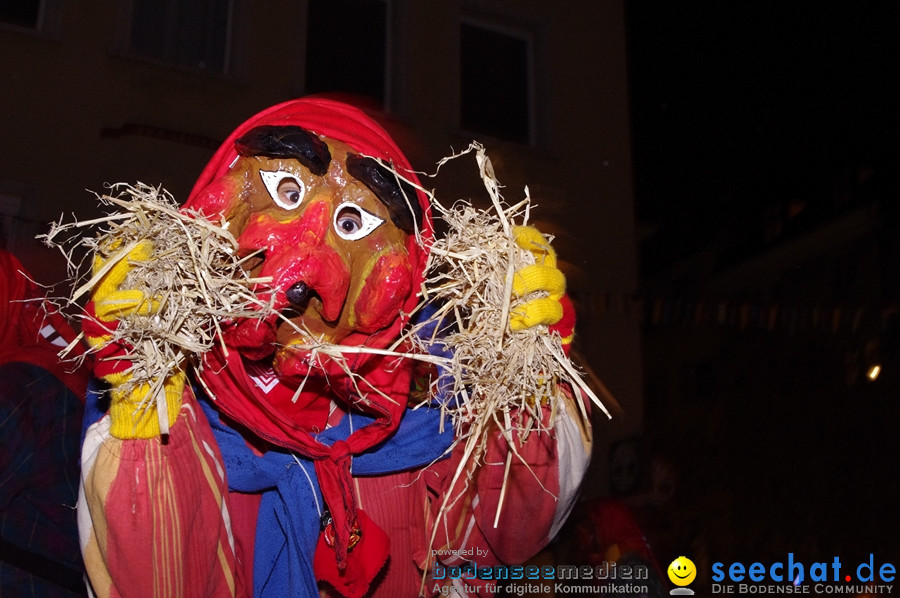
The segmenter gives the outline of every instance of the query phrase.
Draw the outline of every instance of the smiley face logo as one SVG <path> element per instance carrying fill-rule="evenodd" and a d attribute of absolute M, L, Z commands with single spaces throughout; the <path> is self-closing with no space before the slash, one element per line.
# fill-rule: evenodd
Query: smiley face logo
<path fill-rule="evenodd" d="M 694 563 L 689 559 L 683 556 L 680 556 L 671 562 L 667 570 L 668 576 L 672 583 L 678 586 L 687 586 L 693 582 L 696 576 L 696 568 Z"/>

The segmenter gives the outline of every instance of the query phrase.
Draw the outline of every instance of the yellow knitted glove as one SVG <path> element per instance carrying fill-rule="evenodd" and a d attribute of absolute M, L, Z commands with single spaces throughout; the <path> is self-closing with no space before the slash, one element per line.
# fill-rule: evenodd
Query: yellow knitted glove
<path fill-rule="evenodd" d="M 126 373 L 113 382 L 109 376 L 104 378 L 111 384 L 110 395 L 111 399 L 109 411 L 111 422 L 110 433 L 115 437 L 123 439 L 136 438 L 152 438 L 160 436 L 161 432 L 157 404 L 144 404 L 151 392 L 151 385 L 146 383 L 130 387 L 122 386 L 131 380 L 131 373 Z M 179 370 L 165 378 L 162 385 L 166 402 L 166 411 L 169 424 L 174 426 L 180 412 L 186 376 L 183 370 Z"/>
<path fill-rule="evenodd" d="M 531 252 L 535 257 L 536 263 L 525 267 L 515 272 L 513 280 L 513 293 L 518 297 L 524 297 L 535 291 L 546 291 L 548 296 L 530 300 L 517 307 L 510 316 L 510 326 L 513 331 L 521 331 L 540 324 L 553 325 L 563 318 L 563 307 L 560 301 L 565 292 L 566 283 L 564 275 L 557 267 L 556 254 L 545 237 L 536 228 L 529 226 L 516 226 L 513 231 L 516 243 L 521 247 Z"/>
<path fill-rule="evenodd" d="M 149 315 L 155 314 L 159 307 L 158 301 L 146 299 L 142 291 L 131 289 L 121 289 L 120 287 L 133 267 L 132 263 L 146 261 L 152 257 L 153 244 L 146 240 L 139 243 L 124 256 L 113 264 L 93 288 L 91 298 L 94 303 L 96 317 L 103 322 L 111 322 L 122 317 L 134 314 Z M 92 274 L 96 275 L 106 267 L 108 262 L 102 260 L 99 256 L 94 258 Z"/>
<path fill-rule="evenodd" d="M 186 373 L 180 369 L 168 375 L 161 383 L 161 393 L 154 388 L 159 382 L 132 384 L 132 365 L 130 355 L 132 348 L 122 341 L 111 342 L 113 333 L 122 318 L 134 315 L 151 316 L 159 310 L 159 300 L 145 297 L 141 290 L 121 288 L 134 263 L 152 259 L 153 244 L 143 240 L 113 264 L 96 257 L 93 264 L 94 274 L 104 273 L 92 290 L 92 297 L 87 309 L 89 317 L 83 323 L 86 341 L 96 352 L 95 374 L 110 384 L 110 403 L 111 435 L 121 439 L 158 437 L 161 433 L 157 404 L 148 402 L 149 396 L 164 397 L 168 422 L 175 423 L 180 411 Z"/>

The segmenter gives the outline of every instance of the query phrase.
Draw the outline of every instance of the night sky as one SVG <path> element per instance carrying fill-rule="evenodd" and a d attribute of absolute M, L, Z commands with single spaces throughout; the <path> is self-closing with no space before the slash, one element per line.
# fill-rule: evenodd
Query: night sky
<path fill-rule="evenodd" d="M 768 206 L 793 199 L 830 202 L 836 185 L 856 177 L 861 168 L 896 169 L 898 150 L 898 80 L 900 76 L 900 3 L 891 1 L 737 2 L 630 0 L 626 2 L 637 210 L 642 223 L 668 228 L 672 240 L 681 239 L 684 250 L 710 242 L 724 218 L 758 218 Z"/>

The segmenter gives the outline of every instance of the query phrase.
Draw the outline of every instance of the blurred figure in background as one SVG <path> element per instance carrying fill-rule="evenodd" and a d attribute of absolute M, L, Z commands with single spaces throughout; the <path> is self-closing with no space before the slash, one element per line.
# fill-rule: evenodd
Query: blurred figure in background
<path fill-rule="evenodd" d="M 83 407 L 89 370 L 76 361 L 61 361 L 57 353 L 75 338 L 75 333 L 26 272 L 18 259 L 0 248 L 0 433 L 0 596 L 74 597 L 86 595 L 77 533 L 75 508 L 79 478 L 78 464 Z"/>

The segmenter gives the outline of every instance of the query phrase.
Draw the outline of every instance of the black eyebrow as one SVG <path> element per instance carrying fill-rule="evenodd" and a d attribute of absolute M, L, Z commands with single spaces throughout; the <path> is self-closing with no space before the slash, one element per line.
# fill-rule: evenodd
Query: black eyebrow
<path fill-rule="evenodd" d="M 372 158 L 359 156 L 348 152 L 346 159 L 347 172 L 368 187 L 388 209 L 392 222 L 401 230 L 411 233 L 422 226 L 423 213 L 415 188 L 410 184 Z"/>
<path fill-rule="evenodd" d="M 262 125 L 252 129 L 235 141 L 235 148 L 240 155 L 245 157 L 254 156 L 263 156 L 271 158 L 295 159 L 308 168 L 315 175 L 322 176 L 327 172 L 331 159 L 331 155 L 327 145 L 323 140 L 314 134 L 300 127 L 292 125 L 279 126 L 269 125 Z"/>

